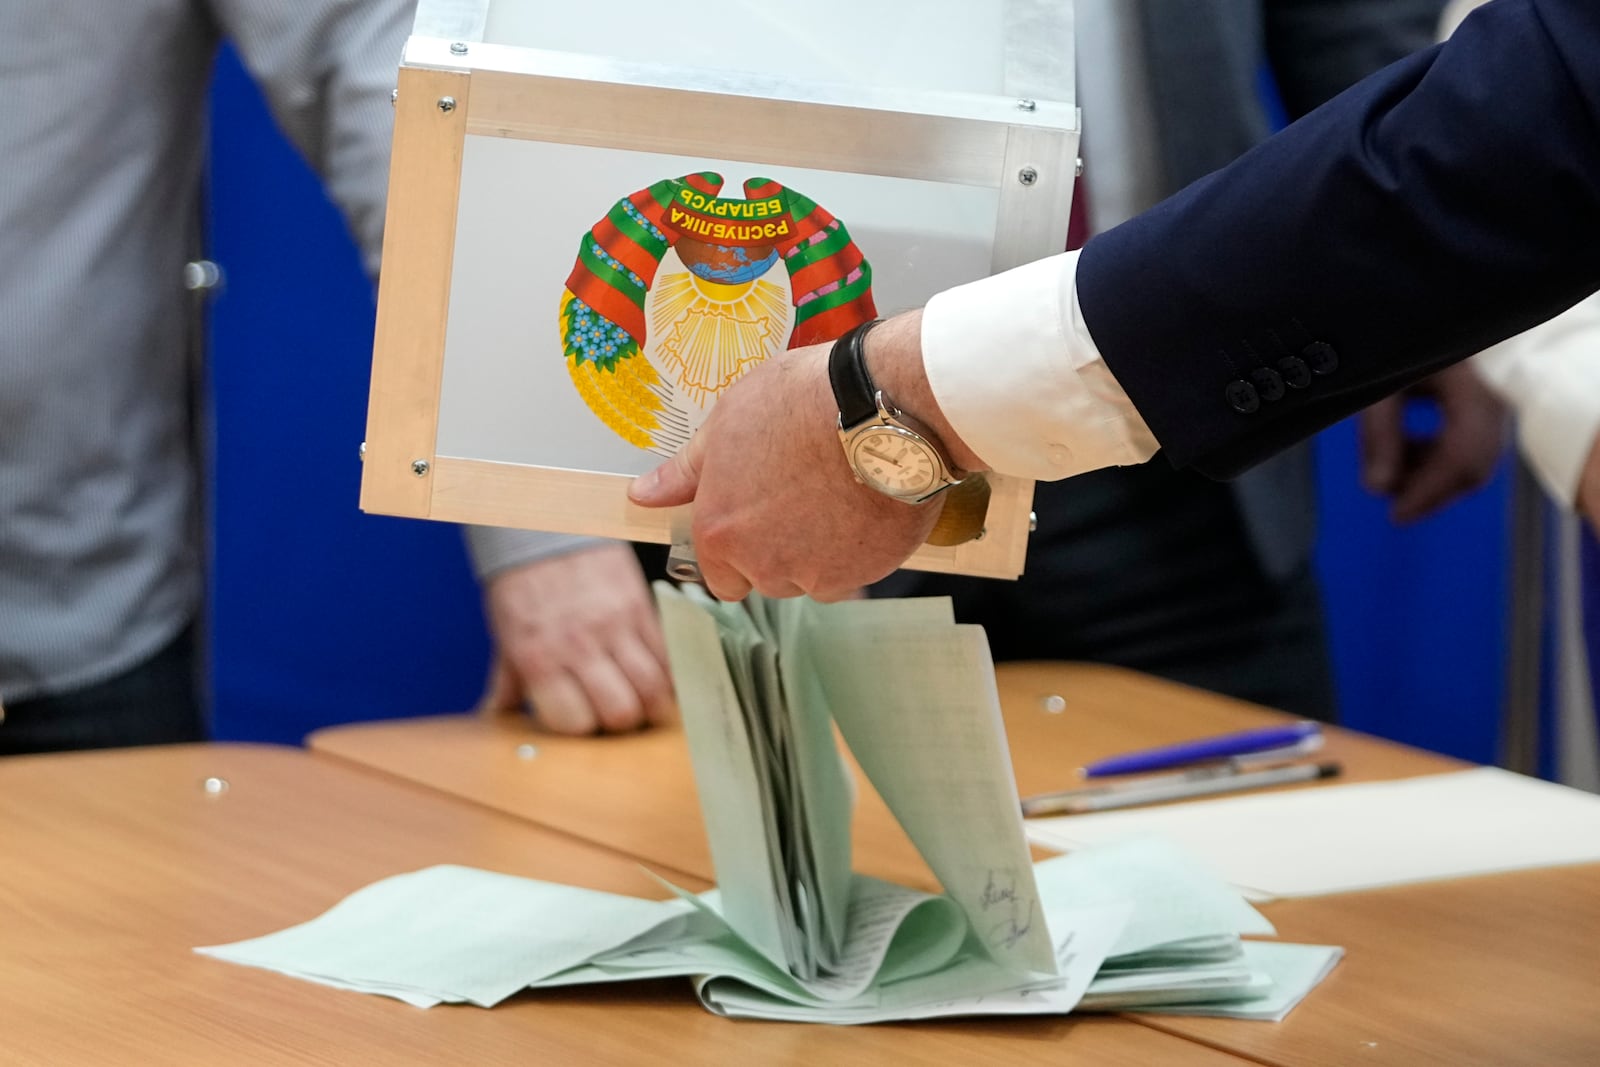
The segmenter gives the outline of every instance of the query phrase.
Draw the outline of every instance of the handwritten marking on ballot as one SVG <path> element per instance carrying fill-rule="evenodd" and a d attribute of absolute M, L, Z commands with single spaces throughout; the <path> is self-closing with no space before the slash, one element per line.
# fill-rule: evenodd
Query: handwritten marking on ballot
<path fill-rule="evenodd" d="M 1018 898 L 1015 875 L 1009 872 L 1000 872 L 1000 878 L 994 869 L 988 869 L 985 885 L 979 899 L 980 908 L 986 913 L 995 912 L 996 920 L 989 928 L 986 940 L 992 946 L 1010 950 L 1023 940 L 1032 930 L 1036 901 L 1031 898 L 1024 902 Z"/>

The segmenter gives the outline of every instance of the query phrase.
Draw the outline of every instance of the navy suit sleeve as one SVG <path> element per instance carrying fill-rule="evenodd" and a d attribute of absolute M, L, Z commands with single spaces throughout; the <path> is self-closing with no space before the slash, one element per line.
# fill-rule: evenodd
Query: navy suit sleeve
<path fill-rule="evenodd" d="M 1600 4 L 1592 0 L 1499 0 L 1471 16 L 1448 43 L 1390 66 L 1151 211 L 1088 242 L 1076 278 L 1085 322 L 1112 371 L 1175 464 L 1226 478 L 1442 366 L 1550 317 L 1600 287 Z"/>

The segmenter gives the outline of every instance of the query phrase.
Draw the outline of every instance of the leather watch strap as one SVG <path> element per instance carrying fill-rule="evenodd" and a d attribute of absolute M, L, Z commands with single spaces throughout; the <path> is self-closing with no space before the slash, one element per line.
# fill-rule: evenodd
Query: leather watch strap
<path fill-rule="evenodd" d="M 850 329 L 835 342 L 829 355 L 829 378 L 840 414 L 840 426 L 847 429 L 872 417 L 877 413 L 876 388 L 866 367 L 864 355 L 864 339 L 880 320 L 871 320 Z"/>

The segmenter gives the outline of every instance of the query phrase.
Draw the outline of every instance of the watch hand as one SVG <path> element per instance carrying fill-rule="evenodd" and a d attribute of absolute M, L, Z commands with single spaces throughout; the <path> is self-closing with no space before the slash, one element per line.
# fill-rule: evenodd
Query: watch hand
<path fill-rule="evenodd" d="M 885 454 L 869 446 L 863 446 L 862 451 L 895 467 L 900 467 L 903 465 Z"/>

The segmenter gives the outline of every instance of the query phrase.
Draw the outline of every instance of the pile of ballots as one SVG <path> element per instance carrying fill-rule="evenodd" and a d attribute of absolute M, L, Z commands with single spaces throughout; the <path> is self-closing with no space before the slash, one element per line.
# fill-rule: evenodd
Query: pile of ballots
<path fill-rule="evenodd" d="M 276 934 L 201 952 L 332 986 L 393 996 L 420 1006 L 449 1002 L 490 1006 L 521 990 L 679 975 L 691 977 L 705 1007 L 731 1017 L 847 1024 L 936 1017 L 1135 1009 L 1279 1020 L 1335 965 L 1340 949 L 1242 939 L 1274 930 L 1235 890 L 1163 841 L 1144 839 L 1096 846 L 1034 864 L 1026 843 L 987 644 L 980 628 L 956 625 L 945 599 L 859 601 L 825 606 L 805 599 L 718 603 L 694 587 L 656 589 L 718 886 L 656 902 L 458 867 L 437 867 L 389 878 L 357 892 L 315 920 Z M 934 895 L 852 873 L 850 828 L 854 788 L 836 730 L 944 890 Z"/>

